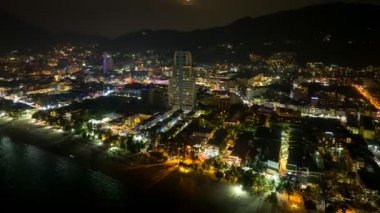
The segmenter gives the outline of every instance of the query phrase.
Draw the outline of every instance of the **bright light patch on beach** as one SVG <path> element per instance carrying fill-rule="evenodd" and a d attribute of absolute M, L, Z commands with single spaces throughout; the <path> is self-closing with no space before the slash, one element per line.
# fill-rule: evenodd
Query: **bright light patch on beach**
<path fill-rule="evenodd" d="M 242 185 L 234 185 L 236 186 L 232 186 L 232 193 L 233 195 L 242 196 L 247 195 L 247 192 L 243 190 L 243 189 Z"/>
<path fill-rule="evenodd" d="M 117 147 L 111 147 L 110 149 L 109 147 L 109 152 L 114 152 L 119 150 L 119 148 Z"/>

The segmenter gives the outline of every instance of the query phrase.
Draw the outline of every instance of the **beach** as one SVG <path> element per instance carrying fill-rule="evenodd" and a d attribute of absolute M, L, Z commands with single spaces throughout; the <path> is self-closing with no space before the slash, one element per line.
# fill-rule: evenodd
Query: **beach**
<path fill-rule="evenodd" d="M 239 190 L 236 185 L 232 185 L 216 181 L 215 179 L 197 172 L 181 173 L 174 164 L 156 163 L 144 163 L 138 158 L 131 156 L 123 160 L 119 160 L 112 158 L 103 150 L 95 145 L 90 144 L 81 138 L 55 130 L 37 126 L 29 119 L 23 119 L 13 120 L 4 118 L 0 118 L 0 135 L 8 137 L 16 143 L 27 143 L 75 162 L 86 168 L 103 173 L 122 183 L 124 188 L 129 196 L 124 198 L 128 208 L 139 208 L 142 210 L 149 210 L 152 206 L 158 209 L 163 209 L 169 212 L 208 212 L 212 211 L 223 212 L 280 212 L 280 206 L 266 196 L 254 196 L 250 195 L 246 192 Z"/>

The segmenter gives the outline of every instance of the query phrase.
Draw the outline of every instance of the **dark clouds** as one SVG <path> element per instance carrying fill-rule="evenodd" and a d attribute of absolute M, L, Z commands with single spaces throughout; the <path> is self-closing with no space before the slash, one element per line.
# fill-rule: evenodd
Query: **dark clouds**
<path fill-rule="evenodd" d="M 236 19 L 245 16 L 258 16 L 282 10 L 292 9 L 315 4 L 331 2 L 327 0 L 189 0 L 191 1 L 183 0 L 2 0 L 0 7 L 4 8 L 17 16 L 34 24 L 55 32 L 76 32 L 101 35 L 113 37 L 126 33 L 144 29 L 167 29 L 188 30 L 200 28 L 205 28 L 229 23 Z M 368 0 L 363 2 L 378 3 L 380 0 Z"/>

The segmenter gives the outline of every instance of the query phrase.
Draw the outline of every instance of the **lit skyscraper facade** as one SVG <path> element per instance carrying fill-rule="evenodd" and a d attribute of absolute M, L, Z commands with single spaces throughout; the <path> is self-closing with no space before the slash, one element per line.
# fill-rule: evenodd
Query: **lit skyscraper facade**
<path fill-rule="evenodd" d="M 178 51 L 180 52 L 175 52 L 174 59 L 174 64 L 173 71 L 171 77 L 169 81 L 169 106 L 173 108 L 173 109 L 190 110 L 195 106 L 196 96 L 196 91 L 195 80 L 192 69 L 192 56 L 190 52 Z"/>
<path fill-rule="evenodd" d="M 104 52 L 103 55 L 103 74 L 109 73 L 107 72 L 110 71 L 113 69 L 113 61 L 111 55 L 107 54 L 109 53 Z"/>

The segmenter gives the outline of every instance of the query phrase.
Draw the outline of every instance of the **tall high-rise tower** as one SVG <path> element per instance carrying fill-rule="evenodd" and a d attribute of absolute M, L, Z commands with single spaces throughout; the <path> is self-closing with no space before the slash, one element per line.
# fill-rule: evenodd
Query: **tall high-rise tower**
<path fill-rule="evenodd" d="M 103 74 L 109 73 L 107 72 L 110 71 L 113 69 L 113 61 L 111 55 L 107 54 L 109 53 L 104 52 L 103 55 Z"/>
<path fill-rule="evenodd" d="M 171 77 L 169 81 L 169 106 L 175 109 L 187 110 L 191 110 L 195 105 L 196 96 L 196 92 L 195 79 L 192 70 L 192 56 L 190 52 L 177 51 L 179 52 L 175 52 L 174 59 L 174 64 L 173 71 Z"/>

